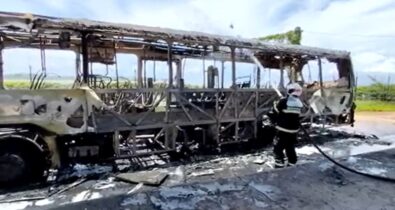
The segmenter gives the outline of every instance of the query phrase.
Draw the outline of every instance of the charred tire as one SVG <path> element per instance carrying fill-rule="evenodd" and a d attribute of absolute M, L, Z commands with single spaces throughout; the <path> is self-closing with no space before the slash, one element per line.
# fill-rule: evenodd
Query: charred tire
<path fill-rule="evenodd" d="M 47 168 L 46 165 L 46 161 L 44 153 L 32 143 L 26 140 L 22 140 L 14 137 L 4 138 L 0 141 L 0 187 L 9 187 L 18 186 L 33 182 L 42 181 L 45 179 L 45 172 Z"/>

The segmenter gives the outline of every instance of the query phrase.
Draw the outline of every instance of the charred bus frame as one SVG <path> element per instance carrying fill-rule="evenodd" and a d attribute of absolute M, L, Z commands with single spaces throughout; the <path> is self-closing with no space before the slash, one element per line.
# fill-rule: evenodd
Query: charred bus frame
<path fill-rule="evenodd" d="M 0 181 L 5 182 L 26 178 L 25 172 L 33 173 L 34 177 L 41 177 L 49 166 L 60 167 L 75 161 L 87 161 L 129 158 L 153 154 L 176 151 L 179 146 L 184 146 L 196 142 L 203 146 L 228 144 L 251 140 L 261 140 L 264 132 L 262 120 L 271 107 L 278 94 L 271 88 L 261 88 L 261 74 L 264 68 L 280 69 L 281 74 L 279 91 L 284 91 L 284 71 L 289 73 L 289 81 L 296 82 L 300 80 L 303 66 L 311 60 L 318 60 L 319 84 L 313 85 L 303 85 L 306 89 L 304 96 L 305 102 L 313 108 L 304 116 L 312 121 L 324 116 L 325 121 L 335 124 L 353 123 L 353 107 L 354 79 L 351 58 L 348 52 L 300 46 L 266 43 L 255 40 L 212 35 L 204 33 L 183 31 L 127 24 L 119 24 L 87 20 L 58 18 L 17 13 L 0 12 L 0 84 L 3 84 L 3 65 L 1 53 L 4 49 L 17 48 L 32 48 L 39 49 L 45 57 L 45 49 L 73 50 L 76 54 L 76 75 L 75 88 L 68 90 L 53 90 L 41 89 L 46 72 L 36 76 L 29 90 L 0 90 L 0 124 L 2 128 L 0 138 L 0 158 L 9 163 L 2 166 L 16 169 L 13 176 L 3 174 Z M 137 87 L 121 88 L 116 67 L 116 86 L 106 85 L 96 76 L 88 70 L 90 61 L 116 65 L 116 53 L 127 53 L 137 55 Z M 186 58 L 209 59 L 219 60 L 222 65 L 221 72 L 212 65 L 203 75 L 203 88 L 185 88 L 182 71 L 182 60 Z M 165 87 L 159 88 L 154 87 L 152 78 L 147 80 L 144 62 L 149 60 L 154 61 L 166 61 L 168 65 L 168 80 Z M 251 88 L 250 84 L 236 84 L 236 65 L 237 61 L 257 65 L 255 87 Z M 329 87 L 323 83 L 321 58 L 337 64 L 338 76 L 347 82 L 341 85 L 337 83 Z M 231 88 L 224 88 L 224 62 L 231 62 Z M 38 158 L 28 161 L 35 154 Z M 172 69 L 175 62 L 176 70 Z"/>

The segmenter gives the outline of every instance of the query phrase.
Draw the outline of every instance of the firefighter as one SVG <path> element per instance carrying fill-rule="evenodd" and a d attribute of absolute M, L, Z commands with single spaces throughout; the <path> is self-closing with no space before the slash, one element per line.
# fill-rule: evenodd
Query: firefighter
<path fill-rule="evenodd" d="M 285 166 L 284 157 L 284 149 L 288 160 L 288 166 L 293 165 L 297 162 L 297 155 L 295 151 L 295 146 L 300 123 L 299 120 L 303 104 L 299 98 L 302 93 L 302 87 L 297 83 L 292 83 L 287 86 L 287 96 L 282 98 L 278 101 L 274 102 L 273 107 L 273 113 L 275 121 L 276 137 L 274 143 L 274 156 L 275 160 L 274 167 L 277 168 L 281 168 Z"/>

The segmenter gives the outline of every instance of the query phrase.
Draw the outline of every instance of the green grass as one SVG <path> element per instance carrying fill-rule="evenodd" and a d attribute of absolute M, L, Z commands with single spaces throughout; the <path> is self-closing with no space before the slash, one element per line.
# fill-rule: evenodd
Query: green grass
<path fill-rule="evenodd" d="M 43 84 L 42 89 L 69 89 L 71 88 L 74 81 L 72 80 L 45 80 Z M 4 84 L 6 89 L 29 89 L 31 84 L 30 81 L 26 80 L 18 80 L 14 79 L 16 80 L 5 80 Z M 120 81 L 118 86 L 122 89 L 132 88 L 136 88 L 136 84 L 132 81 L 128 83 L 124 81 Z M 159 82 L 154 84 L 154 88 L 158 88 L 159 89 L 167 87 L 167 84 Z M 112 89 L 116 89 L 116 81 L 112 81 L 112 83 L 106 88 Z M 201 87 L 197 85 L 185 84 L 186 89 L 187 88 L 201 88 Z"/>
<path fill-rule="evenodd" d="M 376 100 L 357 100 L 356 102 L 357 106 L 356 111 L 394 111 L 395 113 L 395 102 L 388 102 Z M 46 89 L 57 89 L 62 88 L 68 89 L 72 86 L 72 81 L 66 81 L 68 80 L 62 81 L 57 81 L 49 80 L 44 82 L 43 88 Z M 5 85 L 7 89 L 28 89 L 30 86 L 30 82 L 25 80 L 6 80 Z M 155 111 L 164 111 L 164 107 L 162 104 L 162 107 L 159 108 Z M 162 84 L 156 84 L 157 87 L 162 86 L 164 85 Z M 114 89 L 115 87 L 115 83 L 111 85 Z"/>
<path fill-rule="evenodd" d="M 356 106 L 356 111 L 395 111 L 395 102 L 389 102 L 374 100 L 357 100 L 356 102 L 357 108 Z"/>
<path fill-rule="evenodd" d="M 42 88 L 47 89 L 67 89 L 71 87 L 72 83 L 72 81 L 45 81 Z M 4 83 L 5 87 L 8 89 L 29 89 L 30 87 L 30 83 L 29 81 L 21 80 L 6 80 Z"/>

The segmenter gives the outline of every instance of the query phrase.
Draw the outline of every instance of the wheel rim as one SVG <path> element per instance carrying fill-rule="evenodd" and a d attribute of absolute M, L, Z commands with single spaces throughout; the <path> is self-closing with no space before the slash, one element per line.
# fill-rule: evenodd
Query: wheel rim
<path fill-rule="evenodd" d="M 26 169 L 26 165 L 25 162 L 22 157 L 16 154 L 5 154 L 1 156 L 0 157 L 0 182 L 11 182 L 18 179 L 24 175 Z"/>

